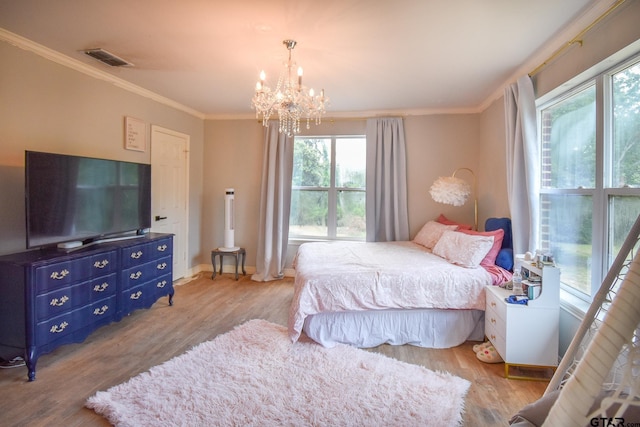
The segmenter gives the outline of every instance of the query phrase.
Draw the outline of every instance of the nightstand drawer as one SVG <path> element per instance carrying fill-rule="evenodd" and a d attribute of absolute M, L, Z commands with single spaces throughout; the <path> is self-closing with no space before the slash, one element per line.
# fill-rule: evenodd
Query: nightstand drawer
<path fill-rule="evenodd" d="M 492 311 L 499 317 L 505 321 L 506 317 L 507 303 L 498 295 L 487 289 L 486 290 L 485 298 L 486 296 L 486 308 L 487 312 Z"/>
<path fill-rule="evenodd" d="M 506 336 L 505 323 L 500 319 L 496 316 L 493 317 L 486 313 L 485 322 L 485 335 L 491 342 L 500 354 L 504 358 L 505 353 L 506 349 Z"/>
<path fill-rule="evenodd" d="M 497 313 L 488 311 L 485 314 L 485 325 L 486 335 L 489 336 L 489 331 L 492 331 L 492 333 L 501 335 L 502 336 L 506 336 L 506 321 L 495 314 Z"/>

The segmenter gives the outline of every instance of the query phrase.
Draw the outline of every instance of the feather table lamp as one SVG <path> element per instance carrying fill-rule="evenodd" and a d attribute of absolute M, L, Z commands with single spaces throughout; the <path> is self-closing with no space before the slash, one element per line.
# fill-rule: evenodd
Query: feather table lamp
<path fill-rule="evenodd" d="M 478 215 L 477 200 L 475 188 L 475 174 L 470 168 L 457 168 L 451 176 L 443 177 L 439 177 L 432 185 L 430 189 L 430 193 L 433 200 L 440 203 L 456 206 L 463 206 L 467 201 L 472 192 L 474 193 L 474 210 L 475 230 L 478 230 Z M 455 176 L 458 171 L 467 171 L 473 176 L 473 187 L 464 180 Z"/>

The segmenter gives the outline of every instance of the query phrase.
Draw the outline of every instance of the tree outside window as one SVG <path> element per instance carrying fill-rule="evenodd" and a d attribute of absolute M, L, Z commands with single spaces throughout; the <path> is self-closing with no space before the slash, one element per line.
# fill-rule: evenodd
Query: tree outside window
<path fill-rule="evenodd" d="M 321 239 L 364 240 L 366 236 L 365 205 L 366 185 L 366 140 L 364 136 L 328 136 L 324 137 L 301 136 L 295 137 L 289 239 Z"/>

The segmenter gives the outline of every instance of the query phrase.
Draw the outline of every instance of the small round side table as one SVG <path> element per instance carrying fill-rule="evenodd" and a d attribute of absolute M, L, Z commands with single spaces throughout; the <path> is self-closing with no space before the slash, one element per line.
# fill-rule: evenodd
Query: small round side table
<path fill-rule="evenodd" d="M 238 268 L 240 259 L 241 259 L 242 271 L 243 275 L 246 275 L 245 266 L 246 251 L 245 248 L 239 248 L 234 250 L 228 251 L 223 250 L 219 248 L 217 248 L 211 251 L 211 260 L 213 267 L 212 279 L 214 279 L 216 275 L 216 256 L 219 256 L 220 262 L 220 267 L 219 274 L 222 274 L 223 268 L 223 257 L 228 255 L 229 256 L 235 256 L 235 280 L 238 280 Z"/>

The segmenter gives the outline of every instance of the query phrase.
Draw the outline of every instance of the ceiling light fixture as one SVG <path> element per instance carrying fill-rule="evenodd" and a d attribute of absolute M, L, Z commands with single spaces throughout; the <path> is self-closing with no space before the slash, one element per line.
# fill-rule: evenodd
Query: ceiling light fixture
<path fill-rule="evenodd" d="M 326 113 L 325 107 L 330 103 L 323 90 L 316 96 L 312 88 L 308 90 L 302 83 L 303 72 L 301 67 L 297 68 L 297 72 L 294 76 L 295 61 L 292 61 L 291 53 L 296 44 L 296 40 L 284 40 L 283 43 L 288 50 L 288 59 L 281 74 L 274 90 L 265 85 L 266 76 L 264 70 L 260 72 L 260 81 L 256 83 L 255 93 L 252 99 L 252 106 L 256 111 L 256 118 L 262 119 L 263 126 L 267 126 L 272 115 L 277 112 L 279 120 L 279 131 L 291 136 L 300 132 L 300 119 L 306 119 L 308 130 L 310 126 L 310 120 L 314 120 L 316 125 L 321 123 L 322 116 Z"/>

